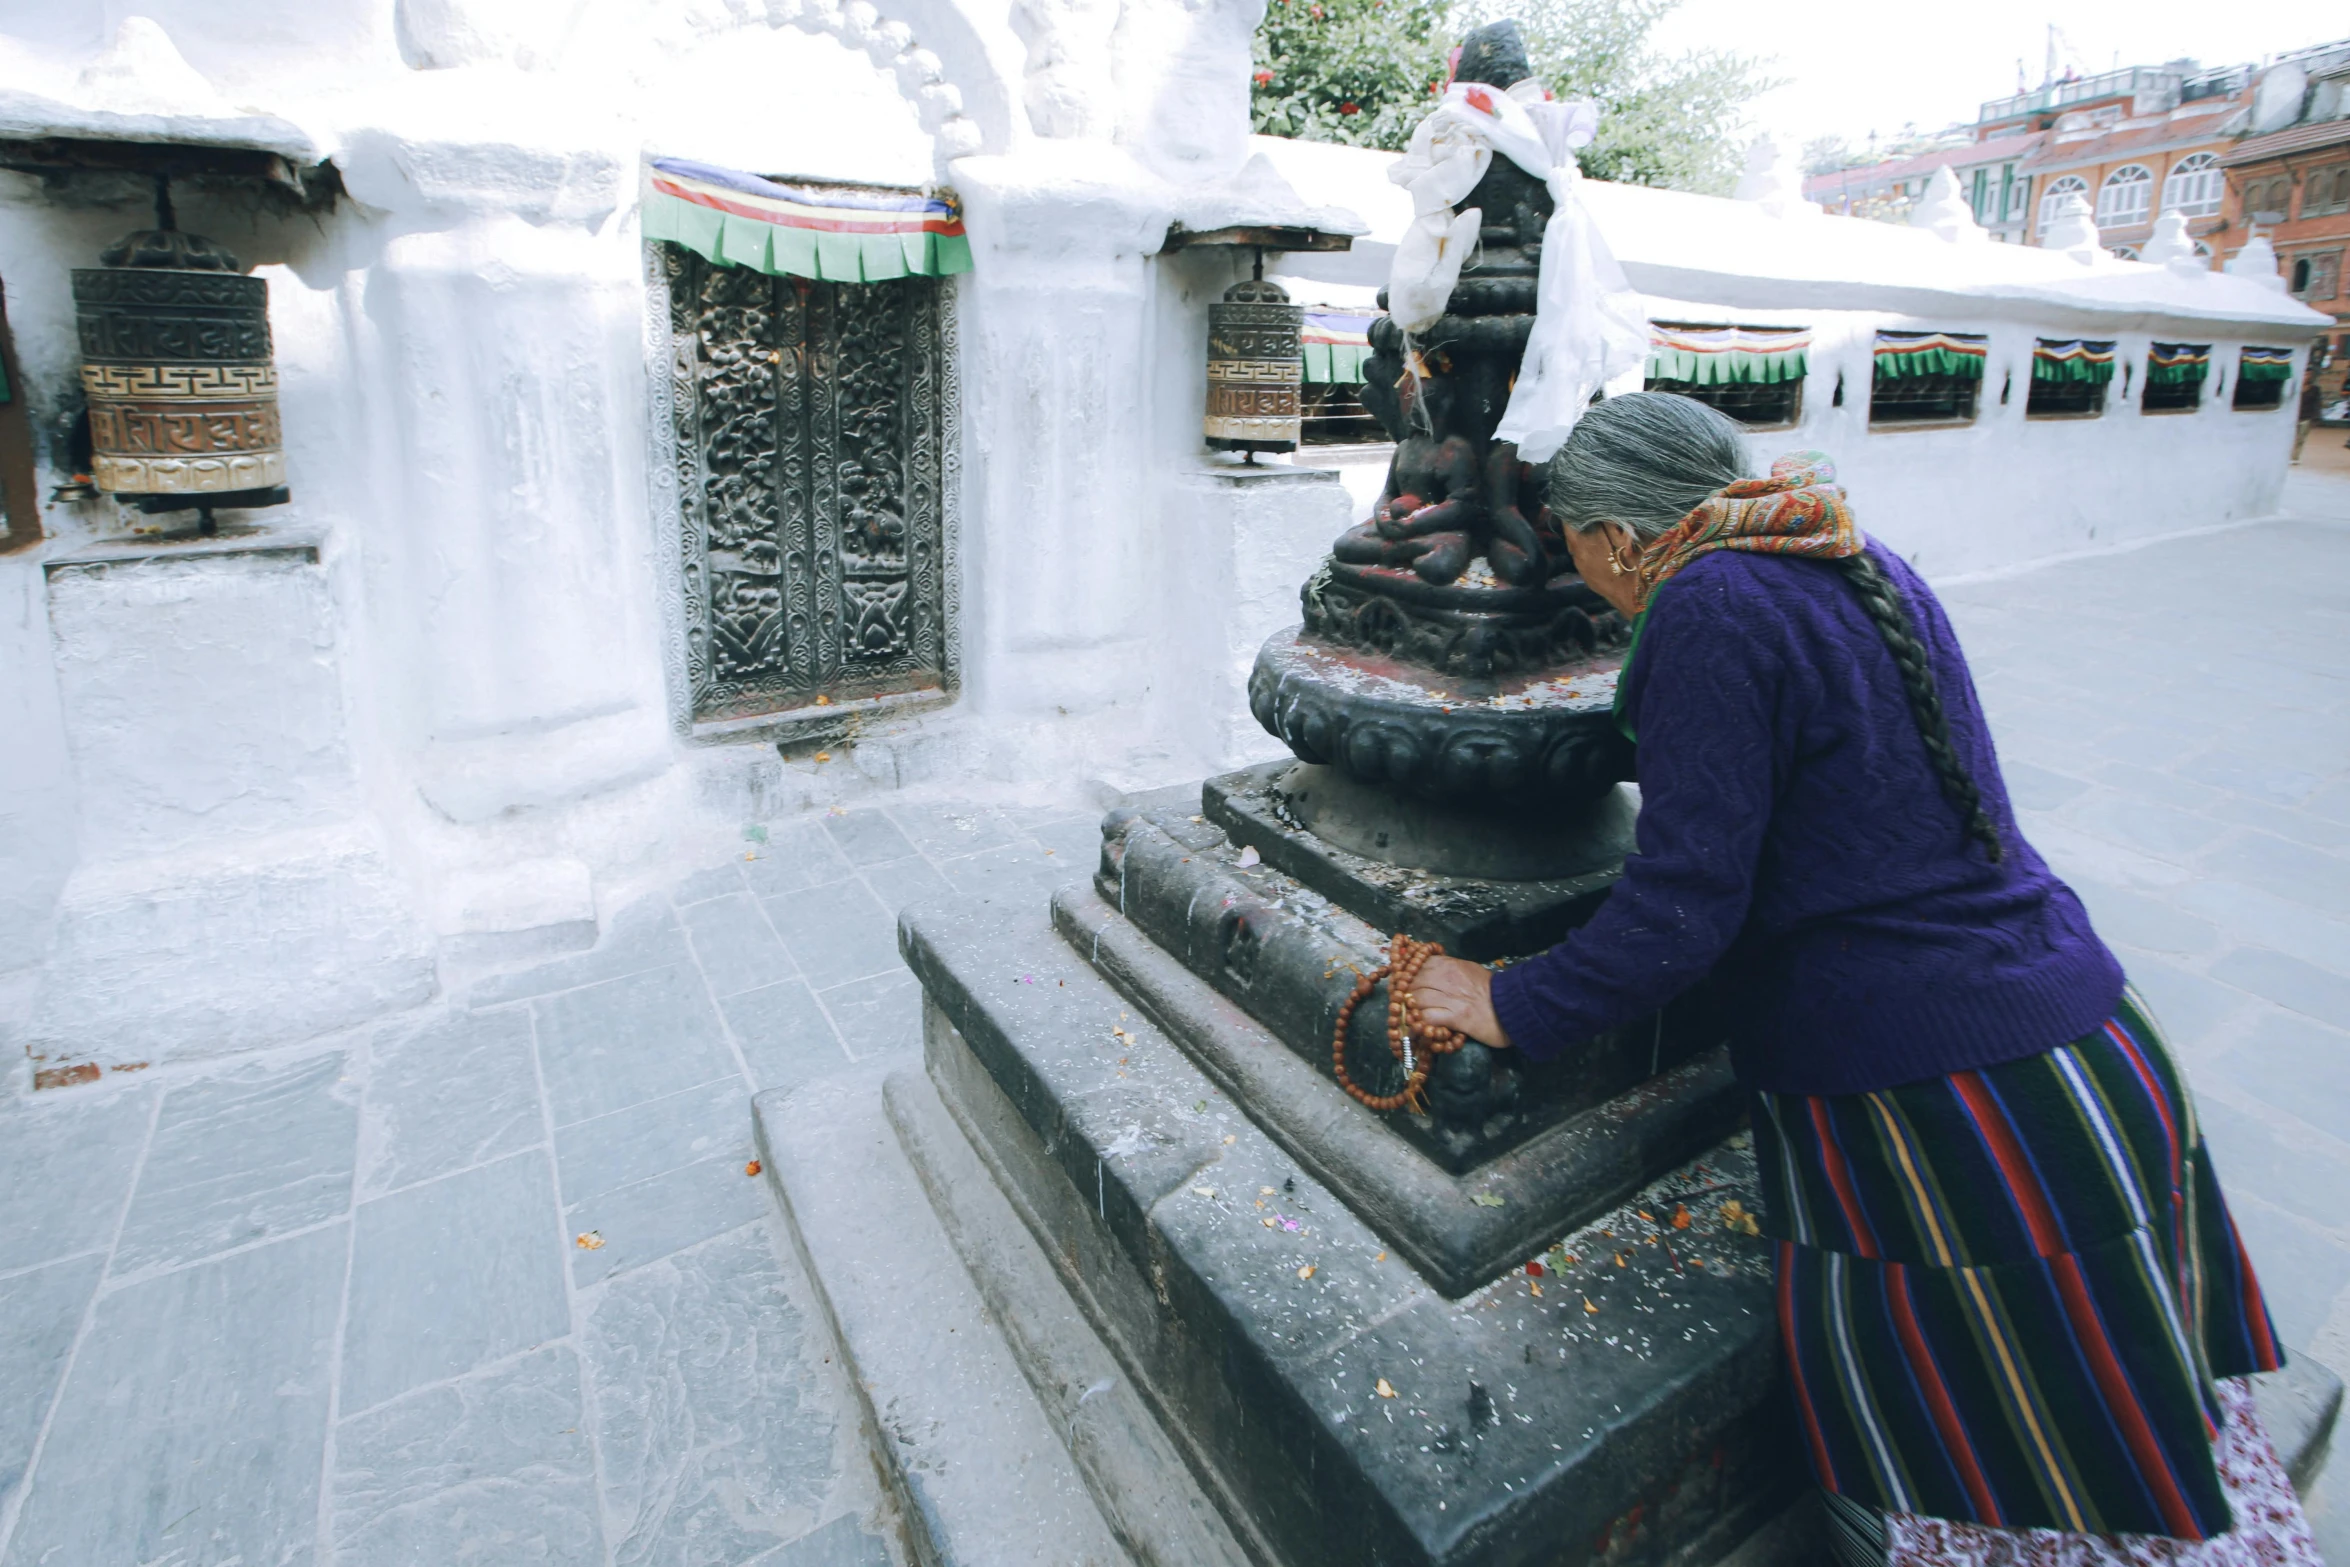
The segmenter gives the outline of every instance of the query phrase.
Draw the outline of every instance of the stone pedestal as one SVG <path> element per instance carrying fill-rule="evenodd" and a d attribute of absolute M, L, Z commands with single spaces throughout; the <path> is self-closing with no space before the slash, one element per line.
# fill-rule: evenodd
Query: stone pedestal
<path fill-rule="evenodd" d="M 1539 1066 L 1473 1045 L 1445 1059 L 1423 1113 L 1376 1114 L 1345 1095 L 1330 1073 L 1330 1033 L 1339 1005 L 1397 928 L 1491 957 L 1534 951 L 1589 915 L 1620 870 L 1607 832 L 1586 837 L 1583 863 L 1552 881 L 1499 883 L 1396 867 L 1333 846 L 1296 822 L 1286 787 L 1297 764 L 1278 762 L 1111 812 L 1096 880 L 1061 888 L 1049 914 L 968 904 L 909 911 L 900 944 L 926 991 L 926 1075 L 1125 1377 L 1130 1378 L 1238 1539 L 1273 1563 L 1712 1563 L 1755 1532 L 1801 1489 L 1775 1408 L 1768 1250 L 1723 1215 L 1756 1202 L 1739 1101 L 1702 998 Z M 1381 989 L 1360 1013 L 1349 1059 L 1374 1093 L 1387 1059 Z"/>
<path fill-rule="evenodd" d="M 63 721 L 81 782 L 80 859 L 61 896 L 30 1043 L 42 1081 L 297 1040 L 427 1000 L 436 986 L 433 948 L 361 803 L 344 714 L 331 588 L 316 534 L 292 532 L 225 536 L 204 543 L 117 542 L 54 558 L 45 567 Z"/>
<path fill-rule="evenodd" d="M 1059 1278 L 1241 1540 L 1283 1564 L 1713 1563 L 1799 1494 L 1798 1455 L 1779 1437 L 1767 1248 L 1722 1223 L 1724 1202 L 1754 1203 L 1750 1154 L 1724 1145 L 1661 1167 L 1594 1211 L 1554 1228 L 1526 1216 L 1548 1200 L 1535 1160 L 1498 1159 L 1458 1179 L 1403 1142 L 1248 1015 L 1156 950 L 1105 901 L 1080 886 L 1055 899 L 1059 936 L 1003 910 L 951 903 L 906 914 L 900 943 L 927 992 L 927 1075 Z M 1472 1287 L 1447 1289 L 1405 1246 L 1427 1213 L 1490 1217 L 1488 1257 Z M 1593 1124 L 1582 1135 L 1600 1148 L 1638 1142 L 1639 1130 Z"/>

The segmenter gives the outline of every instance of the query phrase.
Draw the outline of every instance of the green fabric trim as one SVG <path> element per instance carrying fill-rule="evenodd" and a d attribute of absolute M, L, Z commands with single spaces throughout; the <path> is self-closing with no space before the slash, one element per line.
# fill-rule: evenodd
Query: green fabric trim
<path fill-rule="evenodd" d="M 1653 601 L 1653 593 L 1650 604 L 1645 603 L 1633 621 L 1622 661 L 1619 666 L 1617 681 L 1611 704 L 1611 713 L 1618 729 L 1627 741 L 1637 745 L 1637 736 L 1624 710 L 1629 678 L 1633 662 Z"/>
<path fill-rule="evenodd" d="M 1947 349 L 1909 350 L 1880 346 L 1875 354 L 1874 367 L 1875 377 L 1880 380 L 1930 376 L 1950 376 L 1981 380 L 1986 360 L 1985 354 L 1966 354 Z"/>
<path fill-rule="evenodd" d="M 2292 364 L 2246 359 L 2240 363 L 2239 382 L 2281 381 L 2291 378 Z"/>
<path fill-rule="evenodd" d="M 1371 351 L 1366 345 L 1307 343 L 1301 345 L 1304 359 L 1303 380 L 1309 383 L 1360 384 L 1365 380 L 1364 368 Z"/>
<path fill-rule="evenodd" d="M 1808 352 L 1801 348 L 1779 352 L 1761 352 L 1737 349 L 1706 353 L 1670 348 L 1653 350 L 1645 373 L 1649 381 L 1674 381 L 1699 385 L 1771 385 L 1804 379 L 1808 370 Z"/>
<path fill-rule="evenodd" d="M 2166 364 L 2150 360 L 2147 367 L 2146 380 L 2149 385 L 2177 385 L 2202 382 L 2209 376 L 2208 360 Z"/>
<path fill-rule="evenodd" d="M 970 271 L 973 264 L 967 236 L 924 233 L 886 234 L 847 234 L 783 227 L 719 211 L 650 190 L 643 200 L 643 227 L 646 238 L 678 243 L 716 264 L 738 266 L 767 273 L 838 282 L 880 282 L 911 276 L 944 276 Z"/>
<path fill-rule="evenodd" d="M 2036 355 L 2033 364 L 2032 376 L 2035 381 L 2058 383 L 2083 382 L 2102 385 L 2111 381 L 2115 363 L 2110 359 L 2101 363 L 2082 359 L 2055 360 Z"/>

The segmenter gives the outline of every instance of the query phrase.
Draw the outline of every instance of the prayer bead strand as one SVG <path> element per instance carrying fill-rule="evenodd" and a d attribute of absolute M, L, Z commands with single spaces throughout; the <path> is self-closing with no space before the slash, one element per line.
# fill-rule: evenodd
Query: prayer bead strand
<path fill-rule="evenodd" d="M 1440 943 L 1422 942 L 1398 932 L 1392 939 L 1388 963 L 1360 979 L 1339 1011 L 1333 1038 L 1333 1070 L 1337 1081 L 1356 1100 L 1377 1112 L 1405 1108 L 1424 1114 L 1421 1096 L 1433 1057 L 1458 1051 L 1467 1039 L 1445 1026 L 1425 1023 L 1411 991 L 1427 959 L 1444 954 Z M 1347 1035 L 1357 1008 L 1383 977 L 1389 980 L 1387 1036 L 1392 1056 L 1406 1065 L 1407 1079 L 1401 1091 L 1387 1096 L 1370 1094 L 1353 1081 L 1346 1066 Z"/>

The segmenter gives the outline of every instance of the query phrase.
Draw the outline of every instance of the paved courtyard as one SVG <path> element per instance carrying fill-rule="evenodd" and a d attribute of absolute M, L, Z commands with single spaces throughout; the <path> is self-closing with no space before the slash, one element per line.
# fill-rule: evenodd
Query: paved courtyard
<path fill-rule="evenodd" d="M 622 912 L 596 950 L 480 981 L 427 1014 L 305 1049 L 0 1103 L 0 1567 L 605 1563 L 652 1567 L 878 1567 L 893 1560 L 889 1520 L 824 1328 L 763 1181 L 750 1176 L 749 1094 L 915 1047 L 915 989 L 895 958 L 891 910 L 952 889 L 1025 902 L 1092 865 L 1094 813 L 910 803 L 766 824 L 730 859 Z M 2305 516 L 1951 587 L 1945 595 L 1974 658 L 2028 833 L 2078 887 L 2170 1029 L 2199 1089 L 2209 1135 L 2288 1343 L 2350 1371 L 2350 478 L 2295 476 L 2287 503 Z M 2350 1532 L 2320 1494 L 2317 1507 L 2336 1561 L 2350 1565 Z"/>

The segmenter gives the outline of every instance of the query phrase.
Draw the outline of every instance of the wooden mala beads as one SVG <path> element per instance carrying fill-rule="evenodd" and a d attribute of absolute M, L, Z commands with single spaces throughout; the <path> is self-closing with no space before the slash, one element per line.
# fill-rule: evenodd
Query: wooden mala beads
<path fill-rule="evenodd" d="M 1412 988 L 1427 959 L 1444 954 L 1440 943 L 1422 942 L 1398 932 L 1391 940 L 1388 963 L 1360 979 L 1339 1011 L 1333 1038 L 1333 1070 L 1337 1081 L 1355 1099 L 1371 1109 L 1383 1112 L 1407 1106 L 1417 1113 L 1425 1110 L 1420 1098 L 1434 1056 L 1456 1052 L 1467 1038 L 1444 1026 L 1426 1023 L 1412 999 Z M 1393 1095 L 1371 1095 L 1352 1080 L 1346 1063 L 1347 1037 L 1356 1009 L 1384 977 L 1389 981 L 1387 1037 L 1392 1056 L 1404 1065 L 1407 1076 L 1403 1089 Z"/>

